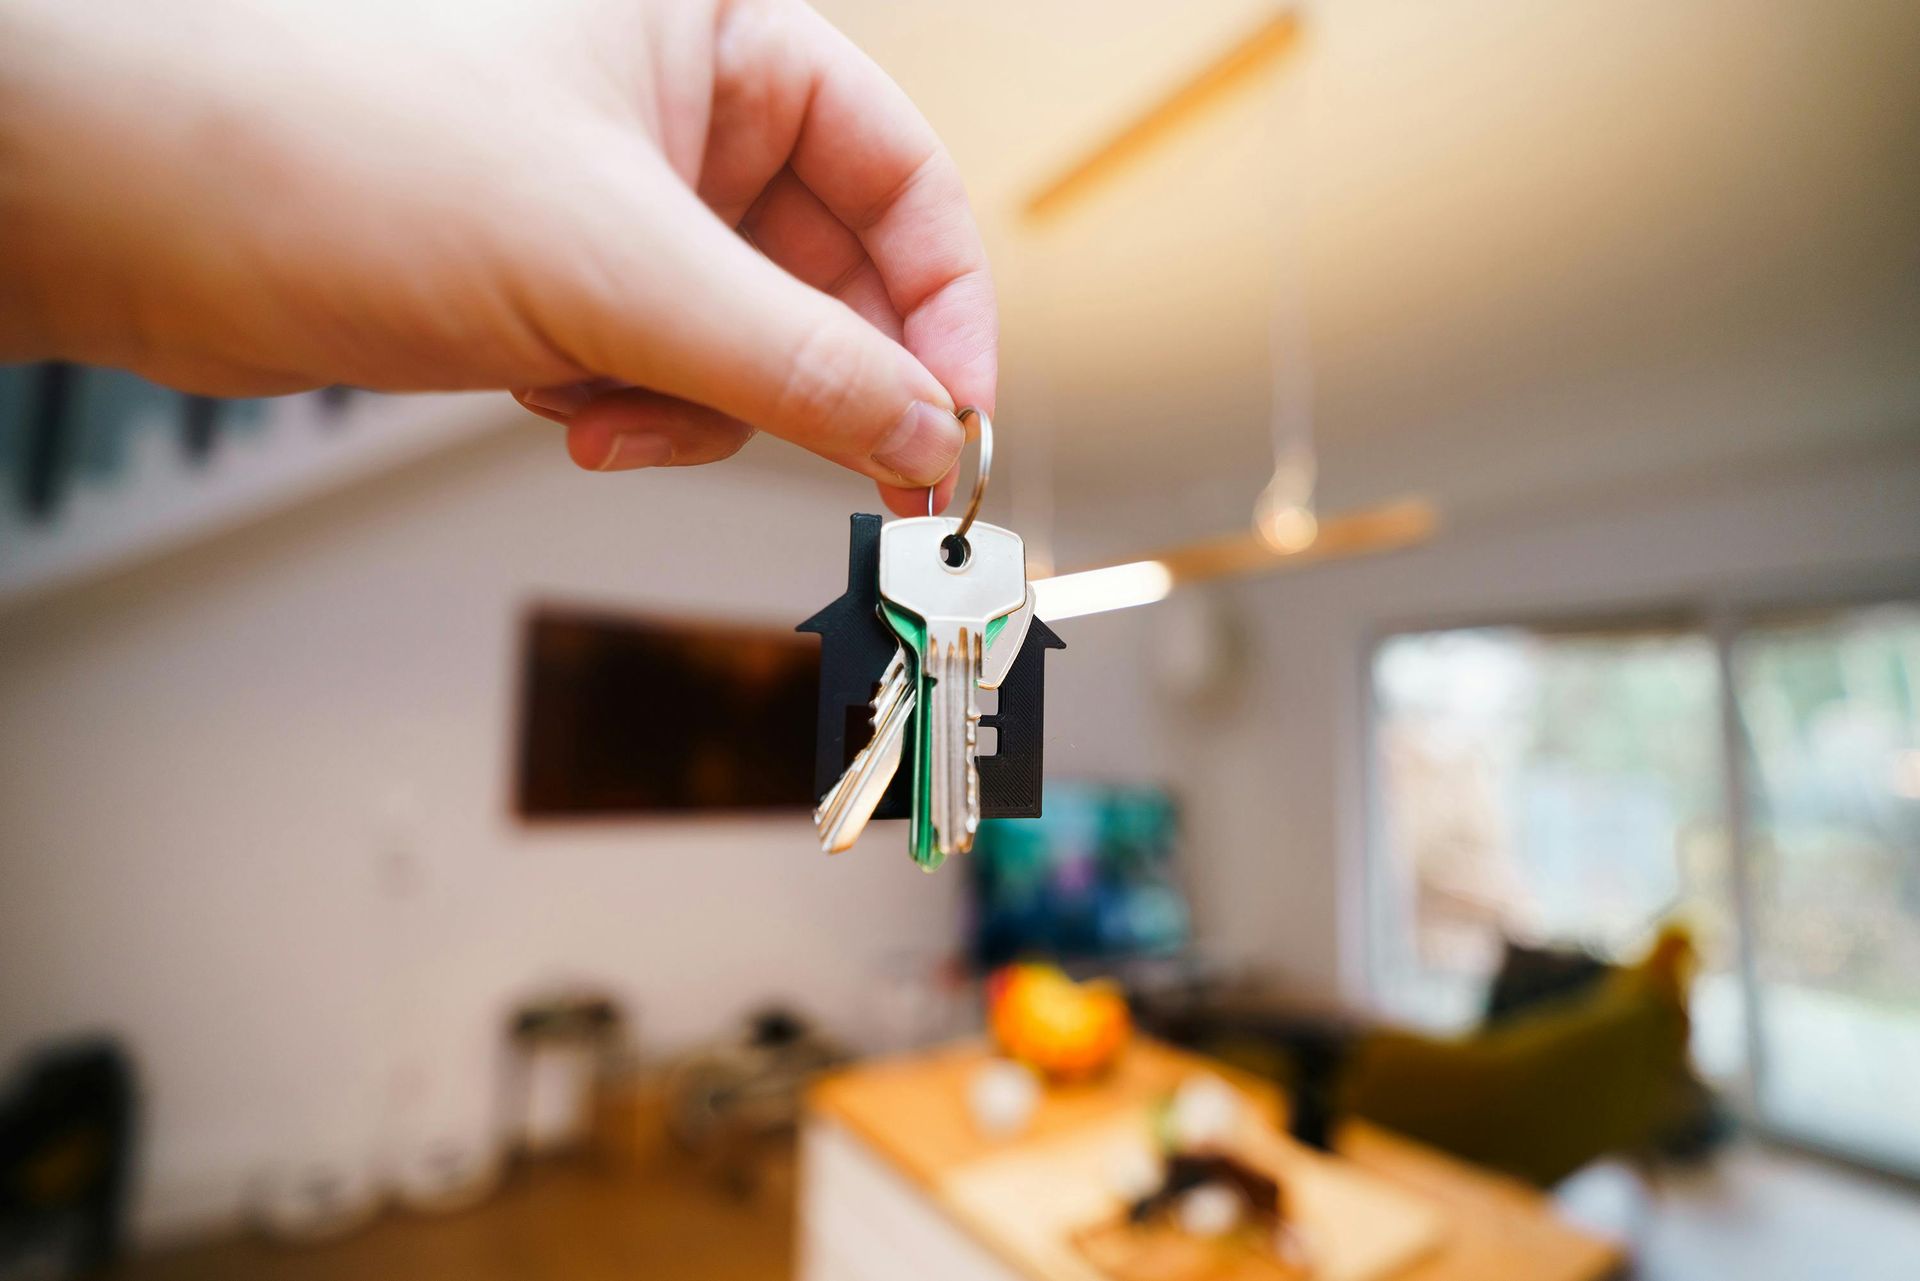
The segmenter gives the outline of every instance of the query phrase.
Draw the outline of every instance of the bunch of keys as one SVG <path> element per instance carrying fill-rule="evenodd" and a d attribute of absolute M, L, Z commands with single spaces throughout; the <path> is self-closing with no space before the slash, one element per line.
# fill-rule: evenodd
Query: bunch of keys
<path fill-rule="evenodd" d="M 909 785 L 909 851 L 918 865 L 932 871 L 950 854 L 970 851 L 983 812 L 977 754 L 981 715 L 977 691 L 999 689 L 1024 647 L 1033 621 L 1033 592 L 1027 581 L 1024 547 L 1018 534 L 975 520 L 992 464 L 991 423 L 983 413 L 970 407 L 959 414 L 979 419 L 982 457 L 968 511 L 960 519 L 932 516 L 894 521 L 879 530 L 877 577 L 879 615 L 895 638 L 895 647 L 870 704 L 871 738 L 821 800 L 814 817 L 823 850 L 837 853 L 851 847 L 866 827 L 908 756 L 908 726 L 916 728 Z"/>

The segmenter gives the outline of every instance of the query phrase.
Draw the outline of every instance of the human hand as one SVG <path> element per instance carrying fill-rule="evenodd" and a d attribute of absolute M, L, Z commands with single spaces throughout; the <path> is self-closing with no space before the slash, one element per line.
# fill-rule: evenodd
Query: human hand
<path fill-rule="evenodd" d="M 0 0 L 0 356 L 66 358 L 127 367 L 167 384 L 209 394 L 264 395 L 339 382 L 383 390 L 513 388 L 526 406 L 567 425 L 567 450 L 581 467 L 608 469 L 716 461 L 762 428 L 876 479 L 894 511 L 919 514 L 932 481 L 944 506 L 962 439 L 955 403 L 992 407 L 997 375 L 996 309 L 982 246 L 953 163 L 899 88 L 800 0 L 252 0 Z"/>

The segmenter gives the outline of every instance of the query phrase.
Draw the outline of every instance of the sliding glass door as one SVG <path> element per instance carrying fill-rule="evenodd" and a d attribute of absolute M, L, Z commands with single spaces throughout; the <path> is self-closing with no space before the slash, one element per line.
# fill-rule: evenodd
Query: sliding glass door
<path fill-rule="evenodd" d="M 1762 1122 L 1783 1134 L 1920 1173 L 1920 606 L 1903 604 L 1747 622 L 1732 643 L 1734 683 L 1746 754 L 1738 793 L 1745 797 L 1746 875 L 1751 903 L 1755 1103 Z"/>

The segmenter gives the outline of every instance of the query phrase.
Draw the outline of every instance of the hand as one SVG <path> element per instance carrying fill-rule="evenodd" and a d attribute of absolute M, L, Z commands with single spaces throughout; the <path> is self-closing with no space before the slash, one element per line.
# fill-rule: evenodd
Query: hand
<path fill-rule="evenodd" d="M 596 470 L 707 462 L 730 456 L 759 427 L 876 479 L 894 511 L 924 513 L 924 485 L 938 481 L 944 506 L 962 439 L 955 403 L 992 406 L 997 375 L 996 312 L 982 246 L 954 165 L 900 89 L 799 0 L 332 0 L 0 0 L 0 356 L 66 358 L 128 367 L 165 383 L 208 394 L 268 395 L 336 382 L 387 390 L 513 388 L 526 406 L 565 424 L 572 459 Z"/>

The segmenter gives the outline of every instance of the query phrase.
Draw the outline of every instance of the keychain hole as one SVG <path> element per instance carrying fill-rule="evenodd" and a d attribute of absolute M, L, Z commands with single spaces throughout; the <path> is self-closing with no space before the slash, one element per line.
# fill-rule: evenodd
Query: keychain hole
<path fill-rule="evenodd" d="M 942 563 L 950 570 L 955 571 L 964 569 L 970 559 L 971 551 L 970 545 L 964 537 L 956 533 L 945 536 L 940 545 L 940 555 Z"/>

